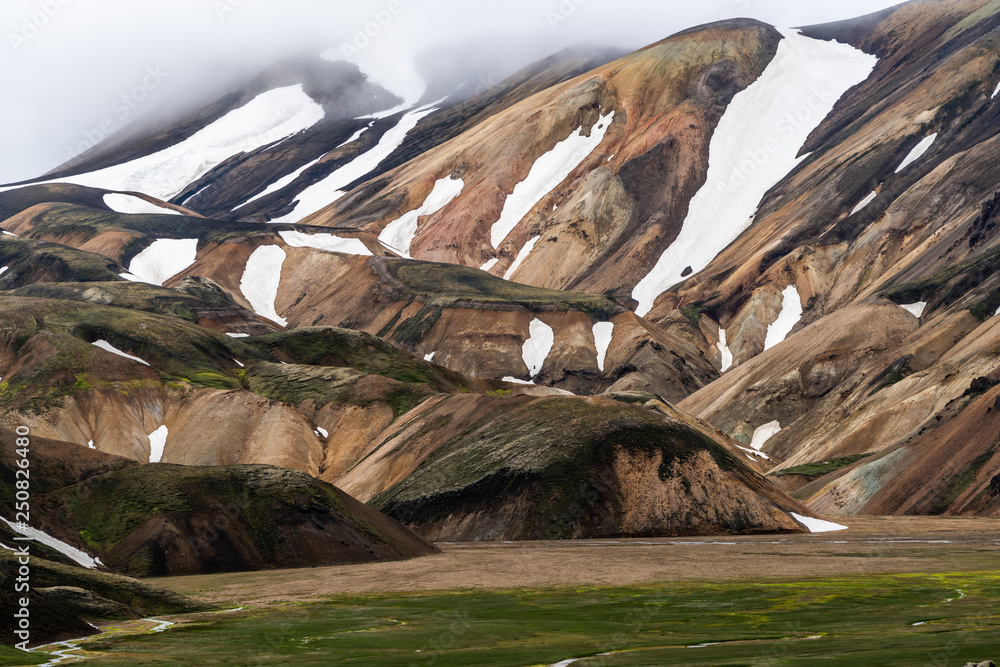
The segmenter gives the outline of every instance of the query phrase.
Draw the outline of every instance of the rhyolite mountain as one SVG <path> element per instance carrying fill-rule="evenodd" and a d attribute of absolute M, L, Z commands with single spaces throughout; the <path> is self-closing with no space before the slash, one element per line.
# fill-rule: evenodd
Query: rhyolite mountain
<path fill-rule="evenodd" d="M 328 483 L 431 540 L 522 539 L 805 531 L 811 512 L 997 515 L 1000 510 L 1000 323 L 1000 167 L 1000 8 L 986 0 L 915 1 L 853 21 L 789 30 L 746 19 L 695 27 L 627 55 L 599 49 L 566 50 L 472 93 L 455 77 L 429 81 L 424 98 L 407 101 L 372 82 L 353 65 L 303 57 L 286 61 L 185 117 L 129 131 L 40 179 L 0 190 L 0 427 L 27 426 L 73 455 L 86 449 L 132 462 L 105 482 L 110 499 L 148 485 L 209 484 L 211 466 L 224 466 L 229 485 Z M 123 544 L 160 545 L 177 518 L 146 518 L 134 541 L 89 543 L 80 536 L 116 519 L 113 500 L 98 513 L 71 511 L 78 490 L 54 493 L 45 506 L 53 530 L 77 547 L 98 547 L 104 562 L 123 571 L 149 563 Z M 209 512 L 218 499 L 197 493 L 183 512 Z M 240 567 L 288 564 L 258 556 L 248 547 Z"/>

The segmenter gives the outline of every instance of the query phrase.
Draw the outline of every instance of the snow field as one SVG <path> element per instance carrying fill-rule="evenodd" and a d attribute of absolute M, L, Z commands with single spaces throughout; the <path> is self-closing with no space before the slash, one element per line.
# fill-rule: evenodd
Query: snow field
<path fill-rule="evenodd" d="M 752 450 L 759 452 L 766 443 L 783 429 L 778 421 L 773 421 L 757 428 L 753 434 L 750 446 Z"/>
<path fill-rule="evenodd" d="M 128 267 L 129 272 L 121 276 L 134 282 L 144 282 L 155 285 L 161 286 L 168 280 L 195 263 L 197 253 L 198 239 L 158 239 L 148 247 L 133 258 Z"/>
<path fill-rule="evenodd" d="M 732 367 L 734 359 L 727 342 L 727 334 L 726 330 L 720 328 L 719 333 L 720 340 L 717 344 L 717 348 L 718 348 L 722 357 L 721 372 L 724 373 Z"/>
<path fill-rule="evenodd" d="M 373 254 L 360 239 L 339 237 L 335 235 L 323 233 L 317 234 L 306 234 L 295 231 L 280 231 L 279 235 L 289 247 L 305 247 L 327 251 L 353 255 L 369 256 Z"/>
<path fill-rule="evenodd" d="M 82 551 L 35 528 L 13 523 L 4 518 L 0 517 L 3 522 L 7 524 L 10 529 L 24 537 L 28 537 L 37 542 L 53 549 L 83 567 L 89 569 L 93 569 L 102 564 L 99 558 L 94 558 Z"/>
<path fill-rule="evenodd" d="M 523 359 L 529 370 L 529 376 L 533 378 L 539 374 L 554 344 L 554 333 L 553 328 L 536 318 L 529 325 L 529 337 L 523 345 L 522 352 Z"/>
<path fill-rule="evenodd" d="M 529 240 L 519 252 L 513 263 L 503 276 L 504 280 L 510 280 L 521 265 L 530 254 L 541 237 L 542 236 L 536 236 Z"/>
<path fill-rule="evenodd" d="M 123 357 L 147 366 L 151 365 L 138 357 L 130 355 L 113 346 L 105 340 L 99 340 L 92 343 L 92 345 L 106 351 L 121 357 Z"/>
<path fill-rule="evenodd" d="M 822 520 L 804 516 L 791 512 L 791 516 L 798 522 L 808 529 L 810 533 L 822 533 L 848 530 L 849 527 Z"/>
<path fill-rule="evenodd" d="M 149 214 L 182 215 L 178 211 L 151 203 L 141 198 L 131 195 L 118 193 L 104 195 L 103 202 L 114 211 L 123 214 Z"/>
<path fill-rule="evenodd" d="M 768 327 L 765 343 L 765 350 L 769 349 L 784 341 L 801 318 L 802 314 L 801 298 L 795 285 L 791 285 L 782 292 L 782 308 L 776 321 Z"/>
<path fill-rule="evenodd" d="M 287 326 L 287 320 L 278 315 L 275 309 L 275 302 L 280 284 L 282 266 L 287 256 L 286 252 L 278 246 L 271 245 L 258 247 L 248 260 L 240 285 L 241 291 L 256 313 L 283 326 Z"/>
<path fill-rule="evenodd" d="M 934 143 L 938 135 L 935 133 L 923 139 L 916 147 L 914 147 L 894 173 L 898 174 L 917 161 L 924 156 Z"/>
<path fill-rule="evenodd" d="M 593 333 L 595 341 L 597 356 L 597 363 L 600 371 L 604 373 L 607 354 L 613 339 L 613 335 L 615 326 L 613 322 L 601 322 L 593 325 Z"/>
<path fill-rule="evenodd" d="M 865 208 L 872 202 L 876 199 L 878 193 L 874 191 L 868 195 L 852 210 L 850 214 L 852 216 Z"/>
<path fill-rule="evenodd" d="M 927 306 L 927 302 L 917 302 L 917 303 L 901 305 L 901 307 L 909 312 L 918 318 L 922 318 L 924 312 Z"/>
<path fill-rule="evenodd" d="M 411 245 L 417 234 L 419 218 L 424 216 L 433 215 L 444 208 L 462 193 L 465 185 L 463 179 L 445 178 L 437 180 L 431 192 L 420 207 L 387 224 L 378 237 L 381 243 L 405 257 L 410 259 Z"/>
<path fill-rule="evenodd" d="M 160 427 L 148 435 L 150 446 L 150 454 L 149 463 L 159 463 L 162 459 L 168 435 L 168 429 L 165 425 Z"/>

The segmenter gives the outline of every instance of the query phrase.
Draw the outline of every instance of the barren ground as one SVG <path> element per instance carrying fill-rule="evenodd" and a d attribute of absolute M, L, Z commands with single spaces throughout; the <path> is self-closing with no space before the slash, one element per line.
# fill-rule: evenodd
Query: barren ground
<path fill-rule="evenodd" d="M 706 538 L 662 538 L 631 540 L 440 544 L 443 554 L 402 562 L 291 570 L 165 578 L 150 582 L 208 602 L 256 606 L 285 601 L 304 601 L 339 594 L 383 592 L 418 592 L 459 590 L 534 589 L 561 586 L 617 586 L 676 581 L 752 581 L 860 574 L 970 572 L 1000 569 L 1000 520 L 941 517 L 852 517 L 835 519 L 851 528 L 847 531 L 821 534 Z"/>

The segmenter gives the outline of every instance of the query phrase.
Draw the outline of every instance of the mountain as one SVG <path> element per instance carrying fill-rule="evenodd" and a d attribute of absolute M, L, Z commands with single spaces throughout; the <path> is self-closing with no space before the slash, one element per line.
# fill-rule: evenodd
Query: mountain
<path fill-rule="evenodd" d="M 114 499 L 148 487 L 294 488 L 334 505 L 385 514 L 402 546 L 384 557 L 423 554 L 410 530 L 432 540 L 529 539 L 806 531 L 817 527 L 810 514 L 896 513 L 994 515 L 1000 510 L 997 334 L 997 129 L 1000 119 L 1000 15 L 988 0 L 916 1 L 853 21 L 789 30 L 746 19 L 695 27 L 630 54 L 582 48 L 556 54 L 471 94 L 461 77 L 476 65 L 449 68 L 422 99 L 402 101 L 351 65 L 307 56 L 281 63 L 199 111 L 118 137 L 40 180 L 0 190 L 0 427 L 25 426 L 67 452 L 98 452 L 130 462 L 99 485 Z M 107 536 L 101 557 L 126 572 L 185 517 L 227 501 L 207 493 L 159 523 L 145 513 L 136 537 Z M 194 570 L 312 563 L 321 557 L 304 546 L 299 561 L 264 549 L 252 524 L 212 563 L 183 563 Z M 116 500 L 79 513 L 68 490 L 48 500 L 67 538 L 117 522 Z M 285 524 L 287 507 L 269 506 Z M 365 550 L 356 532 L 344 541 Z"/>

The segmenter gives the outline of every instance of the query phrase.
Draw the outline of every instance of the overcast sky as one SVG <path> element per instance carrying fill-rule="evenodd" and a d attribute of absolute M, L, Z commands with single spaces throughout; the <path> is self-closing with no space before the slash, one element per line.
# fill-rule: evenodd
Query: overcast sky
<path fill-rule="evenodd" d="M 691 26 L 743 15 L 781 26 L 799 26 L 854 17 L 897 4 L 888 0 L 509 0 L 492 3 L 470 0 L 83 0 L 0 0 L 0 184 L 37 176 L 63 163 L 82 147 L 154 110 L 216 96 L 241 77 L 259 70 L 285 56 L 304 51 L 340 50 L 367 26 L 377 37 L 362 50 L 361 60 L 401 63 L 394 82 L 382 82 L 405 95 L 413 56 L 432 46 L 468 43 L 501 55 L 512 69 L 581 41 L 633 50 Z M 383 25 L 367 25 L 378 19 Z"/>

